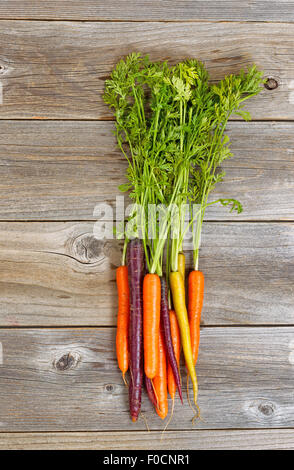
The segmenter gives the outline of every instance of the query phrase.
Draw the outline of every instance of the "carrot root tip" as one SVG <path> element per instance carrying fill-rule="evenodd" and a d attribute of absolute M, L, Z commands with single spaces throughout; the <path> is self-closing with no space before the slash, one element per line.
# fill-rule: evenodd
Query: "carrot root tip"
<path fill-rule="evenodd" d="M 198 419 L 203 422 L 203 419 L 201 418 L 201 414 L 199 405 L 197 404 L 195 404 L 196 410 L 196 412 L 191 421 L 192 421 L 192 425 L 195 425 L 196 420 Z M 195 413 L 195 409 L 193 407 L 193 409 Z"/>
<path fill-rule="evenodd" d="M 173 397 L 172 401 L 172 405 L 171 414 L 169 419 L 167 423 L 166 424 L 166 425 L 161 434 L 160 442 L 163 439 L 164 435 L 164 434 L 166 431 L 171 421 L 173 416 L 174 410 L 175 401 Z"/>
<path fill-rule="evenodd" d="M 127 389 L 129 386 L 129 385 L 125 377 L 125 372 L 123 372 L 122 375 L 123 380 L 125 385 L 126 385 Z"/>
<path fill-rule="evenodd" d="M 145 415 L 141 412 L 140 415 L 143 419 L 145 423 L 147 431 L 147 432 L 151 432 L 150 429 L 149 424 L 148 426 L 148 421 Z"/>

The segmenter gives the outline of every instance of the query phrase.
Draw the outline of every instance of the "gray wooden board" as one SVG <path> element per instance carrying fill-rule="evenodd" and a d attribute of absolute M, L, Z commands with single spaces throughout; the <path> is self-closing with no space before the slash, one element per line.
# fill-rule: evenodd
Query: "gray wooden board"
<path fill-rule="evenodd" d="M 145 432 L 141 431 L 81 432 L 17 433 L 0 433 L 0 450 L 7 450 L 123 450 L 180 450 L 262 450 L 294 450 L 294 430 L 288 429 L 262 429 L 256 430 L 212 430 L 166 431 L 163 438 L 160 431 Z"/>
<path fill-rule="evenodd" d="M 116 325 L 117 295 L 115 281 L 115 269 L 120 264 L 122 247 L 118 240 L 98 241 L 93 233 L 94 223 L 14 223 L 0 223 L 0 326 L 28 326 L 83 325 L 112 326 Z M 205 298 L 202 320 L 203 325 L 294 324 L 294 294 L 293 287 L 294 265 L 294 223 L 205 223 L 203 230 L 202 246 L 200 254 L 200 267 L 205 274 Z M 186 250 L 188 267 L 192 266 L 192 252 Z M 187 240 L 183 248 L 190 250 L 191 246 Z"/>
<path fill-rule="evenodd" d="M 260 95 L 252 100 L 248 107 L 254 119 L 294 119 L 294 66 L 292 58 L 294 43 L 294 25 L 290 23 L 214 23 L 208 22 L 188 23 L 77 22 L 11 21 L 2 20 L 0 32 L 0 78 L 3 90 L 3 103 L 1 107 L 1 119 L 17 118 L 54 119 L 97 119 L 110 118 L 111 114 L 102 100 L 104 83 L 115 63 L 123 56 L 134 51 L 149 53 L 152 60 L 168 60 L 175 62 L 190 57 L 195 57 L 204 61 L 210 72 L 212 81 L 223 78 L 226 74 L 235 73 L 254 62 L 264 71 L 265 77 L 274 77 L 280 85 L 272 91 L 264 89 Z"/>
<path fill-rule="evenodd" d="M 130 422 L 128 410 L 128 392 L 117 367 L 115 355 L 115 329 L 89 328 L 73 329 L 1 329 L 0 336 L 3 352 L 3 363 L 0 367 L 1 398 L 0 403 L 0 428 L 2 432 L 15 431 L 53 431 L 146 430 L 143 417 L 134 425 Z M 263 328 L 239 327 L 204 328 L 201 333 L 201 346 L 197 370 L 199 385 L 199 403 L 203 420 L 197 422 L 196 429 L 277 428 L 294 427 L 294 408 L 293 399 L 294 327 Z M 193 414 L 186 400 L 183 407 L 177 398 L 173 420 L 169 426 L 170 430 L 193 430 L 191 419 Z M 163 429 L 164 424 L 152 409 L 144 393 L 142 411 L 152 431 Z M 183 366 L 183 384 L 186 379 Z"/>
<path fill-rule="evenodd" d="M 250 449 L 293 449 L 293 430 L 284 428 L 294 427 L 293 389 L 294 331 L 293 324 L 293 223 L 272 223 L 293 220 L 293 122 L 230 123 L 229 130 L 236 158 L 226 164 L 227 176 L 215 197 L 236 197 L 243 202 L 245 210 L 241 217 L 230 216 L 224 209 L 213 209 L 207 215 L 208 221 L 204 228 L 201 266 L 206 276 L 206 293 L 202 321 L 200 358 L 197 368 L 200 388 L 199 400 L 203 419 L 193 428 L 191 421 L 192 414 L 186 400 L 183 408 L 177 400 L 175 415 L 162 442 L 158 431 L 165 427 L 144 396 L 143 411 L 153 432 L 147 434 L 143 418 L 133 427 L 128 415 L 127 393 L 116 364 L 114 346 L 116 310 L 115 268 L 119 263 L 121 245 L 116 241 L 100 242 L 93 237 L 93 209 L 99 201 L 113 204 L 118 184 L 124 181 L 125 162 L 117 150 L 111 132 L 113 124 L 99 121 L 113 118 L 101 98 L 105 81 L 116 61 L 133 50 L 150 53 L 153 60 L 169 60 L 172 64 L 186 57 L 197 57 L 205 62 L 214 81 L 254 62 L 279 84 L 275 90 L 265 90 L 248 105 L 254 120 L 293 120 L 294 86 L 292 53 L 294 44 L 293 1 L 234 2 L 230 1 L 140 2 L 105 2 L 88 0 L 75 2 L 0 0 L 0 84 L 3 95 L 0 120 L 0 219 L 8 221 L 0 223 L 0 389 L 0 448 L 75 448 Z M 68 326 L 72 328 L 33 329 L 37 326 Z M 16 19 L 75 20 L 79 21 L 20 21 Z M 235 328 L 211 325 L 249 325 Z M 6 119 L 29 119 L 25 123 Z M 188 250 L 187 261 L 191 267 L 191 254 Z M 79 324 L 93 327 L 73 328 Z"/>
<path fill-rule="evenodd" d="M 187 20 L 192 21 L 206 20 L 227 21 L 294 21 L 294 2 L 290 0 L 259 0 L 254 2 L 246 0 L 239 2 L 232 0 L 183 0 L 171 1 L 141 0 L 137 1 L 123 0 L 114 0 L 110 2 L 103 0 L 85 0 L 81 1 L 71 0 L 11 0 L 7 1 L 0 0 L 0 18 L 41 19 L 56 19 L 93 20 L 117 20 L 150 21 L 154 20 L 171 21 Z"/>
<path fill-rule="evenodd" d="M 116 146 L 116 142 L 113 134 L 114 124 L 110 122 L 0 121 L 0 219 L 5 220 L 83 220 L 95 219 L 93 212 L 96 205 L 102 202 L 113 204 L 119 192 L 118 185 L 125 182 L 126 160 Z M 224 182 L 220 184 L 212 198 L 231 197 L 241 200 L 245 210 L 241 215 L 231 214 L 227 208 L 212 206 L 207 210 L 206 220 L 294 220 L 294 201 L 293 197 L 294 185 L 294 123 L 249 122 L 230 122 L 228 129 L 235 157 L 227 161 L 223 166 L 227 173 Z"/>

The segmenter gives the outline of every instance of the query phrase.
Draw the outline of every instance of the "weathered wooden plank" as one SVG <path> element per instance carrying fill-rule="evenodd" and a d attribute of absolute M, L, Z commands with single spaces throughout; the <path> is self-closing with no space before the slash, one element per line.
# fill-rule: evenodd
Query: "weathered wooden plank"
<path fill-rule="evenodd" d="M 131 424 L 128 411 L 128 391 L 123 382 L 116 364 L 114 348 L 115 329 L 84 329 L 45 329 L 37 330 L 5 329 L 0 331 L 0 338 L 3 348 L 3 363 L 0 367 L 1 396 L 0 401 L 1 431 L 101 431 L 130 430 Z M 198 429 L 281 428 L 294 426 L 293 389 L 294 385 L 293 360 L 294 327 L 274 328 L 220 328 L 204 328 L 201 334 L 201 346 L 197 369 L 199 384 L 199 403 L 203 420 L 197 423 Z M 177 398 L 174 416 L 169 430 L 192 430 L 191 411 L 186 399 L 183 407 Z M 144 393 L 142 410 L 152 430 L 160 430 L 165 426 L 153 410 Z M 132 430 L 145 430 L 145 420 L 141 419 L 132 426 Z M 185 374 L 183 366 L 183 380 L 185 383 Z"/>
<path fill-rule="evenodd" d="M 189 56 L 204 60 L 210 72 L 212 80 L 220 79 L 226 74 L 236 72 L 254 62 L 264 71 L 266 77 L 274 77 L 279 83 L 278 89 L 265 90 L 247 106 L 255 119 L 294 119 L 293 99 L 294 67 L 292 56 L 294 44 L 294 25 L 290 23 L 212 23 L 208 22 L 192 23 L 152 23 L 112 22 L 98 23 L 7 21 L 1 21 L 0 42 L 0 76 L 3 88 L 3 104 L 1 108 L 1 118 L 99 119 L 110 118 L 111 114 L 102 101 L 104 82 L 116 62 L 123 56 L 133 51 L 140 51 L 144 54 L 149 53 L 152 60 L 170 59 L 173 63 Z"/>
<path fill-rule="evenodd" d="M 117 150 L 114 136 L 112 135 L 113 123 L 105 122 L 71 122 L 0 121 L 0 219 L 5 220 L 70 220 L 95 219 L 93 212 L 96 204 L 103 202 L 113 204 L 118 193 L 118 185 L 125 181 L 126 162 L 121 152 Z M 293 192 L 294 188 L 294 123 L 284 123 L 252 122 L 250 123 L 233 122 L 228 126 L 235 158 L 225 163 L 224 167 L 227 171 L 227 176 L 213 197 L 235 197 L 243 203 L 244 211 L 242 215 L 230 214 L 226 208 L 213 206 L 207 210 L 206 219 L 211 220 L 293 220 L 294 214 Z"/>
<path fill-rule="evenodd" d="M 148 432 L 141 431 L 131 432 L 73 432 L 65 433 L 61 432 L 55 433 L 0 433 L 0 450 L 123 450 L 148 450 L 152 449 L 186 450 L 294 450 L 294 430 L 289 429 L 273 429 L 253 430 L 199 430 L 175 432 L 171 431 L 166 431 L 163 438 L 160 432 L 156 431 Z"/>
<path fill-rule="evenodd" d="M 10 0 L 0 0 L 0 17 L 7 19 L 50 19 L 97 20 L 121 20 L 144 21 L 160 20 L 165 21 L 177 21 L 181 20 L 194 21 L 204 20 L 227 21 L 294 21 L 294 2 L 290 0 L 260 0 L 253 2 L 246 0 L 239 2 L 228 0 L 221 1 L 209 0 L 160 1 L 152 0 L 147 1 L 113 0 L 109 2 L 98 0 L 69 1 L 65 0 Z"/>
<path fill-rule="evenodd" d="M 116 240 L 101 241 L 94 238 L 93 223 L 0 223 L 0 287 L 1 291 L 0 326 L 26 326 L 83 325 L 114 326 L 116 321 L 117 301 L 115 279 L 115 268 L 120 264 L 121 244 Z M 294 265 L 294 224 L 205 223 L 200 260 L 200 265 L 206 276 L 205 299 L 202 319 L 203 325 L 258 324 L 294 324 L 294 296 L 293 287 Z M 187 264 L 192 266 L 191 252 L 187 252 Z M 187 241 L 185 248 L 190 248 Z"/>

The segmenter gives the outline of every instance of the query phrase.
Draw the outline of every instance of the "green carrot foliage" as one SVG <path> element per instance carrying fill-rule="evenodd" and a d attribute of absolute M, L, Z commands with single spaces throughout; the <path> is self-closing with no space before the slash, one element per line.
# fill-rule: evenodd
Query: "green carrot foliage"
<path fill-rule="evenodd" d="M 114 112 L 117 144 L 128 163 L 126 178 L 128 182 L 119 187 L 122 192 L 128 191 L 132 200 L 142 208 L 140 215 L 135 208 L 131 217 L 136 217 L 138 231 L 142 234 L 149 271 L 162 275 L 162 263 L 164 246 L 170 230 L 172 207 L 176 206 L 179 212 L 178 237 L 170 239 L 170 268 L 176 272 L 178 254 L 181 249 L 185 231 L 185 204 L 189 201 L 191 212 L 194 204 L 198 204 L 196 227 L 193 232 L 194 258 L 195 269 L 197 269 L 202 224 L 206 207 L 212 204 L 219 203 L 239 213 L 243 210 L 241 204 L 234 199 L 220 199 L 211 202 L 209 196 L 217 184 L 222 181 L 225 174 L 220 168 L 223 161 L 233 156 L 230 149 L 230 140 L 225 131 L 228 120 L 234 114 L 246 120 L 250 120 L 250 115 L 244 108 L 245 101 L 259 93 L 263 82 L 261 73 L 254 64 L 247 72 L 243 71 L 236 75 L 229 75 L 216 84 L 210 84 L 208 73 L 203 64 L 195 59 L 186 60 L 170 67 L 166 62 L 151 62 L 148 56 L 143 57 L 138 53 L 132 53 L 117 64 L 105 86 L 104 100 Z M 150 204 L 163 204 L 167 209 L 163 223 L 159 224 L 157 215 L 148 223 L 148 209 Z"/>

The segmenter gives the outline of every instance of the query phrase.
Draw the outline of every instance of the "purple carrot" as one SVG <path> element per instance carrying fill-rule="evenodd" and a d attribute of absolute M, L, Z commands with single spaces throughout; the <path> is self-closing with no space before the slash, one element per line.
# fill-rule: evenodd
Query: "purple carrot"
<path fill-rule="evenodd" d="M 168 303 L 167 286 L 166 280 L 162 276 L 161 281 L 161 323 L 163 328 L 166 348 L 168 360 L 171 366 L 175 380 L 178 390 L 181 401 L 183 403 L 180 377 L 177 363 L 176 358 L 174 352 L 171 334 L 170 324 Z"/>
<path fill-rule="evenodd" d="M 151 379 L 149 378 L 145 375 L 145 384 L 148 396 L 152 404 L 157 408 L 158 406 L 158 402 L 156 398 L 155 393 L 153 388 Z"/>
<path fill-rule="evenodd" d="M 138 239 L 134 239 L 129 242 L 127 250 L 127 262 L 129 278 L 130 294 L 130 322 L 129 337 L 130 359 L 129 363 L 130 373 L 129 399 L 130 411 L 132 421 L 137 421 L 140 412 L 141 404 L 142 387 L 143 379 L 143 312 L 142 289 L 144 266 L 144 252 L 142 242 Z"/>

